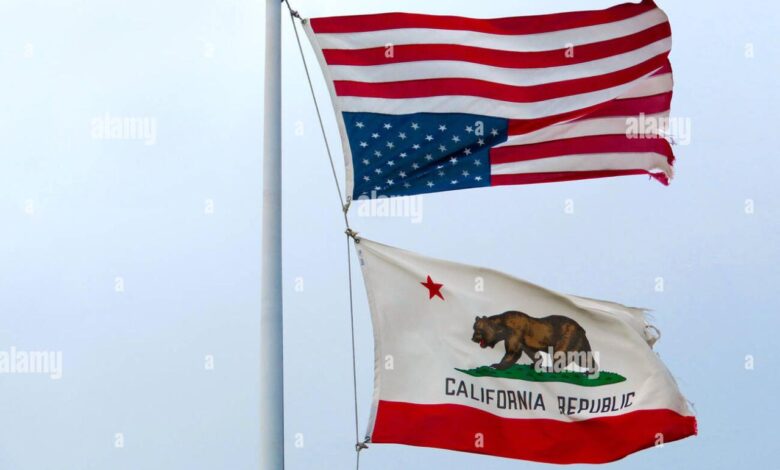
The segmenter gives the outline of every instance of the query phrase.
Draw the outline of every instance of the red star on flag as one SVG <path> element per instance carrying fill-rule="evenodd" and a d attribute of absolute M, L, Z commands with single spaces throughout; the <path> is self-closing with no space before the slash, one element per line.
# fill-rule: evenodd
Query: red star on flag
<path fill-rule="evenodd" d="M 420 284 L 427 288 L 429 292 L 429 300 L 434 298 L 434 296 L 437 296 L 443 300 L 445 299 L 441 293 L 441 289 L 444 284 L 434 283 L 430 275 L 427 275 L 427 282 L 421 282 Z"/>

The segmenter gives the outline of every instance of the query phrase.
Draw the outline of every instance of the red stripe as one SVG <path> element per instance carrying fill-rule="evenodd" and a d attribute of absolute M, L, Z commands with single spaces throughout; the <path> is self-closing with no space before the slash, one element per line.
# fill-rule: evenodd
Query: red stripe
<path fill-rule="evenodd" d="M 375 443 L 392 443 L 446 449 L 557 464 L 589 463 L 606 463 L 620 459 L 634 452 L 654 446 L 660 433 L 665 444 L 697 434 L 697 419 L 664 409 L 636 411 L 616 416 L 597 418 L 575 422 L 567 422 L 545 419 L 516 419 L 504 418 L 464 405 L 424 405 L 396 402 L 380 401 L 371 440 Z M 475 446 L 478 434 L 482 436 L 482 447 Z"/>
<path fill-rule="evenodd" d="M 478 19 L 453 16 L 440 16 L 419 14 L 395 13 L 318 18 L 311 19 L 311 24 L 315 33 L 350 33 L 405 28 L 416 28 L 450 30 L 461 30 L 504 35 L 535 34 L 591 26 L 623 20 L 636 16 L 656 8 L 654 2 L 646 0 L 639 4 L 628 3 L 602 10 L 492 19 Z"/>
<path fill-rule="evenodd" d="M 556 124 L 573 120 L 579 118 L 585 117 L 604 106 L 603 103 L 586 108 L 543 118 L 525 119 L 513 119 L 509 121 L 508 130 L 508 135 L 520 135 L 528 133 Z"/>
<path fill-rule="evenodd" d="M 672 68 L 671 63 L 667 61 L 667 63 L 660 69 L 651 75 L 652 76 L 657 76 L 667 74 L 672 74 L 673 72 Z"/>
<path fill-rule="evenodd" d="M 672 92 L 668 92 L 662 94 L 637 98 L 613 100 L 604 106 L 583 117 L 582 119 L 602 118 L 611 117 L 626 117 L 637 116 L 643 113 L 648 115 L 668 112 L 671 106 Z"/>
<path fill-rule="evenodd" d="M 666 22 L 627 36 L 594 43 L 576 46 L 572 49 L 563 48 L 549 51 L 527 52 L 519 52 L 452 44 L 421 44 L 395 45 L 392 50 L 392 55 L 388 58 L 388 49 L 384 47 L 357 49 L 323 49 L 323 55 L 328 65 L 341 65 L 368 66 L 420 61 L 461 61 L 500 67 L 525 69 L 572 65 L 605 58 L 629 52 L 669 37 L 671 33 L 671 26 Z"/>
<path fill-rule="evenodd" d="M 626 69 L 603 75 L 531 86 L 515 86 L 474 79 L 456 78 L 429 79 L 374 83 L 338 80 L 333 82 L 337 96 L 350 96 L 395 99 L 416 98 L 440 96 L 475 96 L 509 102 L 523 103 L 536 102 L 601 90 L 625 84 L 643 77 L 660 67 L 667 61 L 666 53 Z"/>
<path fill-rule="evenodd" d="M 491 175 L 491 186 L 519 185 L 562 182 L 623 176 L 642 175 L 647 175 L 668 186 L 670 182 L 668 177 L 663 173 L 654 173 L 644 170 L 601 170 L 597 171 L 582 171 L 564 172 L 534 173 L 503 175 Z"/>
<path fill-rule="evenodd" d="M 619 153 L 656 153 L 666 156 L 670 164 L 674 161 L 672 147 L 666 139 L 660 138 L 630 138 L 623 134 L 618 135 L 603 135 L 580 137 L 548 141 L 539 143 L 501 147 L 490 149 L 490 165 L 517 162 L 569 155 Z"/>

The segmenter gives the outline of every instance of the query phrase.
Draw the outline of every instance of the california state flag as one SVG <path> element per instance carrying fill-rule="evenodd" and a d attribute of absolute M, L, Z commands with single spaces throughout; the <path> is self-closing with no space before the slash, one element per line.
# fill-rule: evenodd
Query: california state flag
<path fill-rule="evenodd" d="M 375 339 L 375 392 L 368 432 L 370 442 L 432 447 L 558 464 L 611 462 L 639 450 L 695 435 L 697 423 L 675 381 L 652 348 L 658 333 L 646 321 L 643 310 L 606 302 L 557 293 L 495 271 L 421 256 L 360 238 L 357 244 L 370 305 Z"/>

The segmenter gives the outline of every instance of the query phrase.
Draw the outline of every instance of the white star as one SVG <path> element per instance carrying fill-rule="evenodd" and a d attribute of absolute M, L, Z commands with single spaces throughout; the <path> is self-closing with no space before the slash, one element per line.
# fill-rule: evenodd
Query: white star
<path fill-rule="evenodd" d="M 439 148 L 439 149 L 441 152 L 445 152 L 446 151 L 446 147 L 444 145 L 440 145 Z"/>
<path fill-rule="evenodd" d="M 492 129 L 491 131 L 491 135 L 496 136 L 498 135 L 498 131 L 496 129 Z"/>
<path fill-rule="evenodd" d="M 364 148 L 368 146 L 369 145 L 365 142 L 360 142 L 360 146 Z"/>
<path fill-rule="evenodd" d="M 401 157 L 399 158 L 403 158 L 402 159 L 407 157 L 407 153 L 403 152 L 399 155 Z"/>
<path fill-rule="evenodd" d="M 482 177 L 480 176 L 476 176 L 474 179 L 477 181 L 481 181 L 482 179 Z"/>
<path fill-rule="evenodd" d="M 406 188 L 410 188 L 411 186 L 412 185 L 407 182 L 405 182 L 403 186 Z"/>
<path fill-rule="evenodd" d="M 418 124 L 413 122 L 411 125 L 411 126 L 414 130 L 418 130 L 419 129 L 419 125 Z"/>
<path fill-rule="evenodd" d="M 392 128 L 392 125 L 388 123 L 385 123 L 383 127 L 388 130 Z"/>
<path fill-rule="evenodd" d="M 394 143 L 392 142 L 387 142 L 386 145 L 389 149 L 393 149 L 394 147 Z"/>
<path fill-rule="evenodd" d="M 426 135 L 425 140 L 428 141 L 432 141 L 433 139 L 434 138 L 430 135 Z"/>
<path fill-rule="evenodd" d="M 419 165 L 417 163 L 413 163 L 412 166 L 412 168 L 416 170 L 419 169 Z"/>
<path fill-rule="evenodd" d="M 402 132 L 400 133 L 399 134 L 399 138 L 403 140 L 407 139 L 406 138 L 406 134 Z"/>
<path fill-rule="evenodd" d="M 362 161 L 364 164 L 365 165 L 369 165 L 370 163 L 371 162 L 367 159 L 363 159 Z"/>
<path fill-rule="evenodd" d="M 356 124 L 356 128 L 357 127 L 362 129 L 364 127 L 364 123 L 362 122 L 357 122 Z"/>
<path fill-rule="evenodd" d="M 378 150 L 374 152 L 374 155 L 377 157 L 381 157 L 382 155 L 382 153 Z"/>
<path fill-rule="evenodd" d="M 451 184 L 454 185 L 458 184 L 458 181 L 457 180 L 453 180 L 452 179 Z"/>
<path fill-rule="evenodd" d="M 417 150 L 420 149 L 420 145 L 418 144 L 414 144 L 413 147 L 413 149 Z"/>
<path fill-rule="evenodd" d="M 462 173 L 463 176 L 466 177 L 470 176 L 470 173 L 466 170 L 465 169 Z"/>
<path fill-rule="evenodd" d="M 461 141 L 460 140 L 459 136 L 455 135 L 452 137 L 452 141 L 457 143 Z"/>
<path fill-rule="evenodd" d="M 474 165 L 476 166 L 480 166 L 481 165 L 481 161 L 479 159 L 475 159 L 474 161 Z"/>
<path fill-rule="evenodd" d="M 430 181 L 429 181 L 426 183 L 428 187 L 433 187 L 434 185 L 434 183 Z"/>
<path fill-rule="evenodd" d="M 378 174 L 382 174 L 382 170 L 378 168 L 376 170 L 375 168 L 375 173 Z"/>
<path fill-rule="evenodd" d="M 438 174 L 438 175 L 443 177 L 445 174 L 443 171 L 439 171 Z"/>
<path fill-rule="evenodd" d="M 401 171 L 400 173 L 399 171 L 399 176 L 402 178 L 406 178 L 407 174 L 403 171 Z"/>
<path fill-rule="evenodd" d="M 379 134 L 377 133 L 372 133 L 372 138 L 377 139 L 379 138 Z"/>
<path fill-rule="evenodd" d="M 468 156 L 469 154 L 470 156 L 472 152 L 471 152 L 470 148 L 466 148 L 463 153 Z"/>
<path fill-rule="evenodd" d="M 382 188 L 379 186 L 375 186 L 374 189 L 376 191 L 380 191 Z"/>
<path fill-rule="evenodd" d="M 473 132 L 473 127 L 471 126 L 467 126 L 465 129 L 466 132 L 470 134 L 471 133 Z"/>
<path fill-rule="evenodd" d="M 456 157 L 452 157 L 450 160 L 450 162 L 452 165 L 456 165 L 458 162 L 458 161 Z"/>
<path fill-rule="evenodd" d="M 440 125 L 438 128 L 439 130 L 443 132 L 447 130 L 447 129 L 446 125 Z"/>
<path fill-rule="evenodd" d="M 444 167 L 444 165 L 437 165 L 436 168 L 439 169 L 443 169 Z"/>
<path fill-rule="evenodd" d="M 395 165 L 394 161 L 388 161 L 387 164 L 389 166 L 393 166 Z"/>
<path fill-rule="evenodd" d="M 484 139 L 480 138 L 477 142 L 479 146 L 483 146 L 485 144 Z"/>
<path fill-rule="evenodd" d="M 370 177 L 368 176 L 364 176 L 363 178 L 366 182 L 370 181 Z"/>
<path fill-rule="evenodd" d="M 427 154 L 426 153 L 425 158 L 428 161 L 432 161 L 433 159 L 432 155 L 431 154 Z"/>
<path fill-rule="evenodd" d="M 394 183 L 395 182 L 391 179 L 389 179 L 386 181 L 388 185 L 392 186 Z"/>

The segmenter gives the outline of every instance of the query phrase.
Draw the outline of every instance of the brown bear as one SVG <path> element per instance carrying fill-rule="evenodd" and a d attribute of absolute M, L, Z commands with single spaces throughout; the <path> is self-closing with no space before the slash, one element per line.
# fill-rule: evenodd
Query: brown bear
<path fill-rule="evenodd" d="M 541 368 L 542 358 L 539 352 L 566 353 L 566 365 L 573 362 L 588 369 L 588 374 L 596 374 L 596 364 L 592 359 L 591 348 L 584 329 L 575 321 L 564 316 L 555 315 L 537 319 L 518 311 L 508 311 L 499 315 L 477 317 L 473 326 L 472 341 L 479 344 L 483 349 L 489 347 L 494 348 L 499 341 L 505 341 L 505 354 L 499 363 L 490 366 L 503 371 L 516 363 L 525 352 L 537 369 Z"/>

